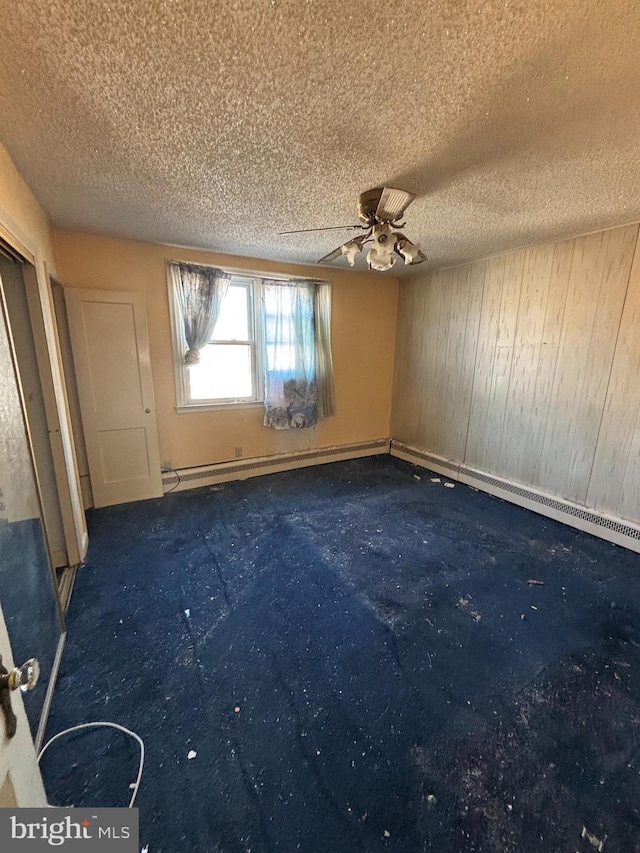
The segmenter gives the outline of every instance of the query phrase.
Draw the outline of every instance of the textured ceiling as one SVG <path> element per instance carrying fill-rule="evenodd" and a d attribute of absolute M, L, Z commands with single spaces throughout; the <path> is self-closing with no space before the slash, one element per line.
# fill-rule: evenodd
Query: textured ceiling
<path fill-rule="evenodd" d="M 435 267 L 640 218 L 640 5 L 632 0 L 421 0 L 388 3 L 353 0 L 243 0 L 222 3 L 205 0 L 5 0 L 0 38 L 0 140 L 57 226 L 155 242 L 172 243 L 285 261 L 312 262 L 349 237 L 350 232 L 277 237 L 278 230 L 355 223 L 357 193 L 376 185 L 398 186 L 418 194 L 407 214 L 407 236 L 421 244 Z"/>

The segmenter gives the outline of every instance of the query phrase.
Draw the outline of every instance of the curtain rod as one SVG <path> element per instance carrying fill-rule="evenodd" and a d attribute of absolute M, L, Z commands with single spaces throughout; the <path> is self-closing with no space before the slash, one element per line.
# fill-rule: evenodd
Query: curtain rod
<path fill-rule="evenodd" d="M 328 283 L 328 279 L 323 279 L 311 278 L 299 275 L 293 275 L 282 273 L 268 272 L 249 269 L 245 269 L 230 267 L 225 265 L 221 265 L 202 263 L 195 261 L 188 261 L 169 258 L 165 263 L 178 264 L 182 263 L 215 268 L 235 275 L 247 277 L 255 277 L 286 281 L 295 280 L 300 280 L 323 284 Z"/>

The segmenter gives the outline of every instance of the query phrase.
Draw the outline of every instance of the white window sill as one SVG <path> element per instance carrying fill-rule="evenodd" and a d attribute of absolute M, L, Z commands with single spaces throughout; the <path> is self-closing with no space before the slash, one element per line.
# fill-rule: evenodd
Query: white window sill
<path fill-rule="evenodd" d="M 240 409 L 263 408 L 264 404 L 262 401 L 243 401 L 239 402 L 228 402 L 214 403 L 192 404 L 176 406 L 176 412 L 180 414 L 190 413 L 209 412 L 233 409 Z"/>

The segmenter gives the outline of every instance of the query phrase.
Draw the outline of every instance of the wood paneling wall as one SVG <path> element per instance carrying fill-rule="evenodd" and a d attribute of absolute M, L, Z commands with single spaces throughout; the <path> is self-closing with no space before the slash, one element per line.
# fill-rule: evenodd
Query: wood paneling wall
<path fill-rule="evenodd" d="M 418 275 L 400 287 L 392 434 L 395 439 L 454 461 L 632 521 L 640 522 L 640 255 L 637 224 L 558 243 L 532 247 L 469 265 Z"/>

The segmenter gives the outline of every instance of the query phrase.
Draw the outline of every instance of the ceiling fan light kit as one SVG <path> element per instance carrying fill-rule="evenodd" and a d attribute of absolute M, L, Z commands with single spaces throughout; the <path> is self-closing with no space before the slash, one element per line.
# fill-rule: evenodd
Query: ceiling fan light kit
<path fill-rule="evenodd" d="M 396 251 L 405 259 L 405 264 L 409 265 L 419 263 L 425 259 L 421 252 L 419 246 L 413 243 L 407 238 L 401 235 L 396 241 Z"/>
<path fill-rule="evenodd" d="M 393 267 L 398 256 L 402 257 L 406 265 L 414 265 L 427 260 L 418 245 L 411 242 L 401 231 L 405 224 L 399 221 L 408 207 L 416 196 L 404 190 L 391 187 L 378 187 L 366 191 L 360 194 L 357 203 L 358 218 L 362 224 L 344 226 L 344 228 L 360 229 L 366 232 L 346 242 L 318 260 L 317 263 L 328 263 L 344 255 L 350 266 L 354 267 L 356 258 L 366 243 L 373 243 L 366 256 L 369 269 L 384 272 Z M 321 229 L 303 229 L 303 231 L 337 230 L 333 227 Z M 302 231 L 287 231 L 280 234 L 302 233 Z"/>
<path fill-rule="evenodd" d="M 369 268 L 378 271 L 383 272 L 391 268 L 395 264 L 396 259 L 393 255 L 386 253 L 380 253 L 375 249 L 371 249 L 367 255 L 367 261 Z"/>
<path fill-rule="evenodd" d="M 372 231 L 373 246 L 369 251 L 367 255 L 367 262 L 370 269 L 374 269 L 382 272 L 388 270 L 395 264 L 396 260 L 394 253 L 398 236 L 391 231 L 390 226 L 387 223 L 374 225 Z"/>
<path fill-rule="evenodd" d="M 347 259 L 350 266 L 354 266 L 356 255 L 361 252 L 365 241 L 365 236 L 363 235 L 351 240 L 341 246 L 341 252 Z"/>

